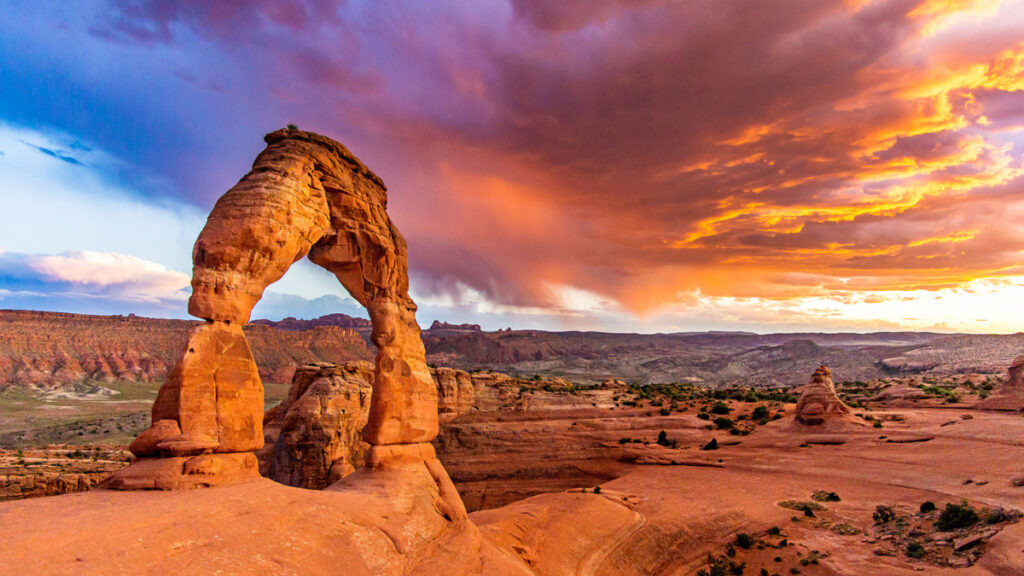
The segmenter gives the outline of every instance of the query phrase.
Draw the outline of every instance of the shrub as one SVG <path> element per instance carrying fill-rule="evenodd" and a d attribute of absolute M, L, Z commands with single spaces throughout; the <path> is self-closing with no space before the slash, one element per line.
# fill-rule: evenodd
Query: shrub
<path fill-rule="evenodd" d="M 659 434 L 656 441 L 657 444 L 668 447 L 673 443 L 668 440 L 666 431 L 662 430 Z"/>
<path fill-rule="evenodd" d="M 876 428 L 882 428 L 883 426 L 882 422 L 878 420 L 875 420 L 873 424 L 873 427 Z"/>
<path fill-rule="evenodd" d="M 734 422 L 729 418 L 724 416 L 720 416 L 714 419 L 715 426 L 719 429 L 726 430 L 732 429 L 734 426 Z"/>
<path fill-rule="evenodd" d="M 781 507 L 799 511 L 803 511 L 806 515 L 811 516 L 813 515 L 813 511 L 824 510 L 825 507 L 815 502 L 809 501 L 795 501 L 790 500 L 777 503 Z M 806 514 L 809 510 L 812 514 Z"/>
<path fill-rule="evenodd" d="M 943 510 L 938 520 L 935 525 L 940 531 L 950 531 L 968 527 L 974 525 L 979 521 L 979 517 L 976 511 L 965 502 L 961 504 L 948 503 Z"/>
<path fill-rule="evenodd" d="M 735 540 L 735 545 L 740 548 L 745 550 L 749 550 L 753 544 L 753 540 L 751 536 L 745 533 L 738 533 Z"/>
<path fill-rule="evenodd" d="M 722 415 L 730 413 L 732 409 L 724 402 L 719 401 L 714 404 L 710 409 L 711 413 L 716 414 Z"/>
<path fill-rule="evenodd" d="M 884 524 L 889 522 L 897 516 L 891 507 L 882 505 L 878 505 L 873 515 L 873 518 L 876 524 Z"/>
<path fill-rule="evenodd" d="M 292 131 L 294 130 L 298 130 L 298 129 L 297 125 L 293 123 L 290 123 L 287 125 L 287 129 Z"/>
<path fill-rule="evenodd" d="M 919 542 L 914 541 L 909 543 L 906 547 L 905 553 L 909 557 L 915 559 L 919 559 L 923 557 L 926 552 L 924 546 Z"/>
<path fill-rule="evenodd" d="M 838 502 L 842 500 L 835 492 L 831 492 L 820 490 L 815 490 L 812 495 L 812 500 L 820 502 Z"/>
<path fill-rule="evenodd" d="M 928 513 L 936 510 L 936 506 L 932 501 L 927 501 L 922 503 L 920 507 L 920 513 Z"/>
<path fill-rule="evenodd" d="M 996 508 L 987 511 L 985 515 L 985 522 L 988 524 L 995 524 L 1012 521 L 1018 517 L 1018 513 L 1006 510 L 1002 508 Z"/>
<path fill-rule="evenodd" d="M 601 494 L 602 488 L 601 490 L 601 486 L 595 486 L 593 490 L 594 494 Z"/>
<path fill-rule="evenodd" d="M 660 415 L 663 416 L 667 416 L 671 414 L 671 409 L 667 408 L 661 408 L 660 411 Z"/>
<path fill-rule="evenodd" d="M 762 406 L 755 407 L 750 416 L 752 420 L 766 420 L 769 416 L 769 412 L 766 406 Z"/>

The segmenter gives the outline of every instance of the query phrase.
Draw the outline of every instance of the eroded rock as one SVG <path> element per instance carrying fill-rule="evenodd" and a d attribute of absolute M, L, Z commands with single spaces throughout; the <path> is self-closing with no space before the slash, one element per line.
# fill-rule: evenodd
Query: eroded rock
<path fill-rule="evenodd" d="M 796 422 L 804 425 L 815 426 L 824 424 L 831 419 L 848 415 L 850 410 L 837 395 L 829 368 L 821 365 L 812 376 L 811 380 L 798 400 L 795 415 Z"/>
<path fill-rule="evenodd" d="M 195 244 L 189 313 L 208 322 L 192 330 L 186 349 L 165 383 L 153 408 L 153 422 L 177 421 L 181 434 L 167 436 L 174 428 L 165 423 L 144 433 L 144 439 L 135 443 L 142 456 L 179 457 L 211 454 L 240 454 L 245 462 L 262 444 L 263 389 L 242 329 L 266 287 L 281 278 L 294 261 L 305 257 L 332 272 L 351 295 L 367 309 L 372 326 L 371 339 L 377 347 L 369 414 L 362 435 L 371 446 L 411 446 L 411 453 L 420 453 L 438 433 L 437 389 L 429 373 L 415 313 L 417 307 L 408 294 L 408 252 L 406 242 L 386 213 L 386 190 L 381 180 L 339 143 L 316 134 L 294 130 L 280 130 L 266 135 L 267 148 L 256 158 L 252 170 L 218 200 Z M 142 459 L 128 468 L 112 487 L 185 487 L 198 484 L 190 480 L 166 481 L 167 475 L 188 467 Z M 313 476 L 332 476 L 325 460 Z M 220 467 L 203 465 L 204 475 L 218 475 Z M 368 462 L 370 469 L 385 465 L 378 459 Z M 237 476 L 228 465 L 224 477 Z M 331 407 L 319 414 L 331 418 Z M 421 465 L 432 466 L 425 457 Z"/>

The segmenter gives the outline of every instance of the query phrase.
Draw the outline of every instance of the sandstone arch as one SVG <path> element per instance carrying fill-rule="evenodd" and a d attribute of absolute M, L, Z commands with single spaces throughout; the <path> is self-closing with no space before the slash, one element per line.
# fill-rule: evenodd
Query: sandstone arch
<path fill-rule="evenodd" d="M 295 130 L 280 130 L 266 135 L 267 148 L 257 156 L 251 171 L 217 201 L 193 249 L 193 274 L 189 313 L 206 321 L 192 331 L 185 351 L 160 391 L 152 412 L 152 426 L 132 443 L 131 450 L 140 458 L 112 479 L 110 488 L 175 488 L 225 483 L 257 475 L 253 452 L 262 446 L 263 388 L 242 329 L 267 286 L 280 279 L 294 262 L 305 257 L 332 272 L 351 295 L 367 309 L 373 326 L 372 338 L 378 349 L 369 420 L 362 434 L 370 446 L 368 466 L 383 467 L 390 461 L 423 461 L 439 485 L 451 486 L 429 443 L 438 432 L 437 392 L 425 361 L 425 353 L 415 315 L 416 307 L 408 292 L 407 244 L 387 214 L 385 184 L 342 145 L 321 135 Z"/>

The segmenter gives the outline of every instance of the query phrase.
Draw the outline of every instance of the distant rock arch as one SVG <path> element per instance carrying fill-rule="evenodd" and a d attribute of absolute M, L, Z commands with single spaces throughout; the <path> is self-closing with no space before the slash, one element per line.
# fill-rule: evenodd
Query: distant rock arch
<path fill-rule="evenodd" d="M 217 201 L 193 249 L 193 274 L 188 313 L 208 321 L 192 330 L 186 350 L 162 387 L 152 410 L 153 424 L 132 443 L 131 451 L 141 458 L 113 479 L 111 488 L 173 488 L 224 483 L 256 474 L 253 451 L 262 446 L 263 388 L 242 329 L 267 286 L 280 279 L 293 263 L 304 257 L 332 272 L 353 297 L 367 309 L 372 325 L 372 339 L 378 350 L 369 418 L 362 435 L 371 446 L 367 461 L 378 464 L 390 458 L 427 460 L 433 470 L 440 469 L 429 443 L 438 433 L 437 392 L 425 360 L 425 351 L 415 318 L 416 306 L 408 293 L 407 243 L 387 214 L 386 189 L 382 181 L 341 144 L 317 134 L 295 130 L 279 130 L 266 135 L 267 148 L 256 158 L 251 171 Z"/>

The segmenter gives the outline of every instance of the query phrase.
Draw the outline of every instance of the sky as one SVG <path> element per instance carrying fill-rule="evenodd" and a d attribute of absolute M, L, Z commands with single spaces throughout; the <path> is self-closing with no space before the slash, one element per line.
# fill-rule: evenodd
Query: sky
<path fill-rule="evenodd" d="M 342 141 L 388 184 L 390 215 L 409 242 L 412 290 L 422 325 L 437 319 L 498 327 L 655 333 L 704 330 L 1019 332 L 1024 327 L 1024 0 L 462 0 L 414 1 L 240 0 L 0 1 L 0 307 L 187 318 L 191 247 L 214 201 L 247 172 L 267 133 L 291 123 Z M 330 274 L 303 260 L 268 290 L 253 317 L 311 317 L 334 312 L 366 316 Z"/>

